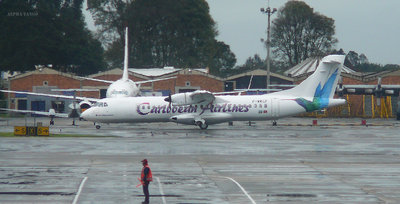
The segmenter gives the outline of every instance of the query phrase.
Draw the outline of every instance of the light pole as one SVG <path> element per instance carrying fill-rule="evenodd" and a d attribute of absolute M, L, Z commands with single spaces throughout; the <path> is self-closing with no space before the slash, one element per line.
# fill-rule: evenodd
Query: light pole
<path fill-rule="evenodd" d="M 267 64 L 267 93 L 269 92 L 268 90 L 270 87 L 270 19 L 271 15 L 275 13 L 277 10 L 278 9 L 274 8 L 271 10 L 272 9 L 268 6 L 266 9 L 262 8 L 259 10 L 263 13 L 267 14 L 268 18 L 267 36 L 267 60 L 266 58 Z"/>

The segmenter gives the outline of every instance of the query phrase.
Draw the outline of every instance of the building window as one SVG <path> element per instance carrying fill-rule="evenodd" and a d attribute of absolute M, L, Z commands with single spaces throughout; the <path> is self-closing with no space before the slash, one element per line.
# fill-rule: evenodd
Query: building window
<path fill-rule="evenodd" d="M 48 81 L 43 81 L 43 86 L 47 86 L 48 85 Z"/>
<path fill-rule="evenodd" d="M 187 86 L 191 86 L 191 85 L 190 81 L 186 81 L 185 84 Z"/>

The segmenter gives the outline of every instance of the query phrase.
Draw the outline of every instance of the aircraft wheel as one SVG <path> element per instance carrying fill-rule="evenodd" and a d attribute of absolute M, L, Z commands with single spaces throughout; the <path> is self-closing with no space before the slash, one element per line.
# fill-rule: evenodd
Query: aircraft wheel
<path fill-rule="evenodd" d="M 207 129 L 208 128 L 208 124 L 204 123 L 199 127 L 202 129 Z"/>
<path fill-rule="evenodd" d="M 50 125 L 54 125 L 54 121 L 50 121 Z"/>
<path fill-rule="evenodd" d="M 273 126 L 277 126 L 277 122 L 274 120 L 272 124 Z"/>
<path fill-rule="evenodd" d="M 196 125 L 200 127 L 200 129 L 207 129 L 208 128 L 208 124 L 204 123 L 200 121 L 198 121 L 197 120 Z"/>
<path fill-rule="evenodd" d="M 100 129 L 102 127 L 99 125 L 94 126 L 97 128 L 95 129 Z"/>

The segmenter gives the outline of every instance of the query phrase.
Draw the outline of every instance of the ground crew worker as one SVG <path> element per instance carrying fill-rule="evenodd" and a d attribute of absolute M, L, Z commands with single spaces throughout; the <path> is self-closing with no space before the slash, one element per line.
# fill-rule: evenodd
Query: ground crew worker
<path fill-rule="evenodd" d="M 150 167 L 149 167 L 147 159 L 144 159 L 140 162 L 142 162 L 143 166 L 141 174 L 141 181 L 143 188 L 143 192 L 145 197 L 145 201 L 141 203 L 143 204 L 148 204 L 149 202 L 149 189 L 148 191 L 149 184 L 152 180 L 152 173 Z"/>

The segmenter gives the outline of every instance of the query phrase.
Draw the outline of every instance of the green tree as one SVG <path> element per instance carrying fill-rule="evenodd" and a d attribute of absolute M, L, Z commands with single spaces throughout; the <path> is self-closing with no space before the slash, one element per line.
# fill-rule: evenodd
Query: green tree
<path fill-rule="evenodd" d="M 83 0 L 58 0 L 50 1 L 28 0 L 4 0 L 0 2 L 0 25 L 2 28 L 0 34 L 0 66 L 2 70 L 21 71 L 34 70 L 36 65 L 45 65 L 52 64 L 54 69 L 71 72 L 83 75 L 94 73 L 105 68 L 103 56 L 104 51 L 99 41 L 95 39 L 85 25 L 82 13 L 82 6 Z"/>
<path fill-rule="evenodd" d="M 117 0 L 88 0 L 89 8 L 100 31 L 100 38 L 106 47 L 108 48 L 106 54 L 108 62 L 113 66 L 121 66 L 124 41 L 124 27 L 129 26 L 129 58 L 130 66 L 137 67 L 161 67 L 165 66 L 188 67 L 209 67 L 211 72 L 215 74 L 221 74 L 220 69 L 229 69 L 233 67 L 236 62 L 236 58 L 227 45 L 216 40 L 217 32 L 214 22 L 209 13 L 209 8 L 206 0 L 133 0 L 129 1 Z"/>
<path fill-rule="evenodd" d="M 208 61 L 207 66 L 213 68 L 210 70 L 211 74 L 212 74 L 224 77 L 227 76 L 228 72 L 233 68 L 236 63 L 236 58 L 234 54 L 230 49 L 229 45 L 227 45 L 223 42 L 217 41 L 215 45 L 210 45 L 210 50 L 208 56 Z"/>
<path fill-rule="evenodd" d="M 260 58 L 261 57 L 257 54 L 255 54 L 254 57 L 249 57 L 246 61 L 244 65 L 245 68 L 246 66 L 248 70 L 262 69 L 266 69 L 266 64 L 264 60 Z"/>
<path fill-rule="evenodd" d="M 390 64 L 382 65 L 374 63 L 369 63 L 368 59 L 365 54 L 362 54 L 358 55 L 358 53 L 354 51 L 349 51 L 349 52 L 346 56 L 345 62 L 345 66 L 349 67 L 356 71 L 361 72 L 372 72 L 391 71 L 398 70 L 400 69 L 400 65 L 394 64 Z"/>
<path fill-rule="evenodd" d="M 293 66 L 310 57 L 323 55 L 331 51 L 337 40 L 334 36 L 335 30 L 334 20 L 316 12 L 304 2 L 300 1 L 288 1 L 278 12 L 277 18 L 273 22 L 271 33 L 271 46 L 275 55 L 289 66 Z"/>
<path fill-rule="evenodd" d="M 360 58 L 357 52 L 353 51 L 350 51 L 346 56 L 344 65 L 350 68 L 353 68 L 359 65 L 360 63 Z"/>
<path fill-rule="evenodd" d="M 361 54 L 360 53 L 359 58 L 361 64 L 368 63 L 369 63 L 368 59 L 365 54 Z"/>

